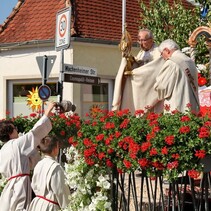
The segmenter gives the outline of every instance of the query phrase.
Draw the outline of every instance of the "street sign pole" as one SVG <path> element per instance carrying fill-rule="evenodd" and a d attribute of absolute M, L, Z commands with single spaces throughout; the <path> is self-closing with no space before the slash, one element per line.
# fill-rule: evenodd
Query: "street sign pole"
<path fill-rule="evenodd" d="M 62 10 L 57 13 L 56 22 L 56 27 L 55 46 L 57 51 L 61 50 L 60 67 L 59 80 L 57 85 L 58 93 L 57 97 L 58 102 L 61 102 L 63 98 L 63 80 L 64 62 L 64 49 L 67 49 L 70 45 L 70 39 L 71 35 L 70 30 L 71 26 L 70 21 L 71 23 L 71 7 L 70 7 Z M 61 165 L 62 161 L 61 158 L 63 153 L 61 148 L 58 156 L 58 160 Z"/>
<path fill-rule="evenodd" d="M 43 57 L 43 74 L 42 81 L 42 85 L 45 85 L 47 81 L 47 62 L 48 58 L 45 54 Z"/>
<path fill-rule="evenodd" d="M 42 81 L 42 85 L 45 85 L 47 81 L 47 62 L 48 58 L 45 54 L 43 57 L 43 72 L 42 76 L 43 74 Z M 44 114 L 44 102 L 42 99 L 42 111 Z"/>
<path fill-rule="evenodd" d="M 47 85 L 46 84 L 51 71 L 56 59 L 56 55 L 47 56 L 45 55 L 43 56 L 37 56 L 36 58 L 37 62 L 42 78 L 42 84 L 41 88 L 43 86 L 47 87 Z M 42 111 L 44 111 L 44 101 L 48 99 L 42 99 L 43 103 L 42 101 Z"/>
<path fill-rule="evenodd" d="M 58 102 L 61 102 L 63 99 L 63 81 L 64 73 L 63 75 L 64 71 L 64 49 L 61 49 L 60 64 L 60 72 L 59 76 L 58 89 Z"/>

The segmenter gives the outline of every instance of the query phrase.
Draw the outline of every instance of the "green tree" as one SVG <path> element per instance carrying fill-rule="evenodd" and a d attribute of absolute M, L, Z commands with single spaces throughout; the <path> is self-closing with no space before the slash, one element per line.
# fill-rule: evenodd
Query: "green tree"
<path fill-rule="evenodd" d="M 151 29 L 155 37 L 155 42 L 159 43 L 168 38 L 175 40 L 182 48 L 187 46 L 187 41 L 192 31 L 198 27 L 200 22 L 199 12 L 199 8 L 195 8 L 187 10 L 181 3 L 176 3 L 176 0 L 171 6 L 168 1 L 158 0 L 151 0 L 148 7 L 142 0 L 140 4 L 141 8 L 141 17 L 142 19 L 140 23 L 141 28 L 145 27 Z"/>
<path fill-rule="evenodd" d="M 197 7 L 185 8 L 179 0 L 175 0 L 170 6 L 169 1 L 161 0 L 152 0 L 148 3 L 146 3 L 142 0 L 140 1 L 141 13 L 141 17 L 140 28 L 149 28 L 153 33 L 155 37 L 155 40 L 158 44 L 164 40 L 169 38 L 174 40 L 178 43 L 181 48 L 187 47 L 188 43 L 187 42 L 191 33 L 198 27 L 205 24 L 200 17 L 200 11 L 201 7 Z M 196 55 L 196 63 L 205 63 L 209 61 L 207 57 L 208 51 L 204 43 L 205 40 L 204 37 L 200 37 L 198 41 L 198 45 L 197 46 L 196 51 L 199 56 Z"/>

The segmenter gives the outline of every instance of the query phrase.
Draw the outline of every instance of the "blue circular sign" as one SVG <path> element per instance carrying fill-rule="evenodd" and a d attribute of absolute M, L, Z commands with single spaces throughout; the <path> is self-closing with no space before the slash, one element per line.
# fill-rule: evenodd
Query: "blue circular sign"
<path fill-rule="evenodd" d="M 38 90 L 38 94 L 41 100 L 45 101 L 48 100 L 48 99 L 51 95 L 51 89 L 46 85 L 41 85 Z"/>

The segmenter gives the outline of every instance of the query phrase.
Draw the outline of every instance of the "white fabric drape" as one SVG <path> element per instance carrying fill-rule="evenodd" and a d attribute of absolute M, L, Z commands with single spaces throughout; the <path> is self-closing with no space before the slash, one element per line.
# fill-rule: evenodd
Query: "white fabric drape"
<path fill-rule="evenodd" d="M 158 96 L 156 92 L 153 87 L 156 81 L 156 78 L 161 68 L 165 61 L 161 58 L 152 61 L 145 65 L 138 68 L 133 69 L 133 76 L 124 76 L 124 69 L 127 63 L 125 58 L 122 58 L 121 64 L 116 77 L 114 91 L 113 106 L 112 110 L 120 110 L 128 108 L 133 114 L 137 110 L 141 109 L 145 111 L 145 107 L 150 106 L 154 106 L 158 101 Z M 155 112 L 160 112 L 160 103 L 154 107 Z"/>

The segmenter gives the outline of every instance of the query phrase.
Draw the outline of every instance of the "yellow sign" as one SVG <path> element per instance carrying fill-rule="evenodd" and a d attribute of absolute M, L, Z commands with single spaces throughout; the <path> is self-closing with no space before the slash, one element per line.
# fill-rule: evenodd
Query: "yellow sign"
<path fill-rule="evenodd" d="M 30 94 L 26 96 L 28 97 L 27 100 L 28 101 L 27 104 L 32 110 L 33 111 L 40 111 L 41 109 L 42 104 L 42 100 L 40 98 L 38 94 L 38 87 L 34 88 L 36 89 L 32 88 L 32 91 L 29 91 Z"/>

